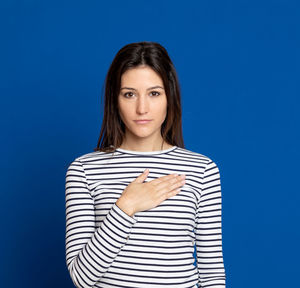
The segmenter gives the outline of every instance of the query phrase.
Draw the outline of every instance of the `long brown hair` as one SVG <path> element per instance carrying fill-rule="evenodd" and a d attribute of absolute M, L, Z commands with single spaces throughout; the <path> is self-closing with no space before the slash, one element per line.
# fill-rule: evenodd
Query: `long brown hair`
<path fill-rule="evenodd" d="M 120 91 L 121 77 L 128 69 L 136 67 L 140 65 L 147 65 L 160 75 L 163 81 L 167 99 L 167 113 L 166 118 L 161 127 L 161 134 L 164 141 L 172 145 L 184 148 L 184 143 L 182 133 L 182 120 L 180 88 L 176 71 L 172 62 L 165 48 L 158 43 L 145 41 L 127 44 L 119 50 L 112 62 L 105 79 L 105 92 L 104 115 L 98 143 L 94 151 L 112 152 L 122 144 L 125 134 L 125 126 L 119 115 L 118 106 L 118 98 Z"/>

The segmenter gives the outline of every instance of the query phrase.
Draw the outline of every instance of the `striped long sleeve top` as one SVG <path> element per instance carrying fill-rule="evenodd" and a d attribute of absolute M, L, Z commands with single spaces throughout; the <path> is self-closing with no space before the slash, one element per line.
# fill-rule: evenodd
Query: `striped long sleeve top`
<path fill-rule="evenodd" d="M 89 153 L 76 158 L 69 166 L 66 173 L 65 192 L 66 218 L 66 262 L 71 279 L 76 287 L 127 288 L 193 288 L 198 287 L 225 288 L 225 272 L 222 248 L 222 208 L 220 174 L 216 163 L 206 156 L 177 146 L 165 150 L 142 152 L 117 148 L 115 152 L 106 152 L 98 151 Z M 178 194 L 164 201 L 154 208 L 136 213 L 131 217 L 118 207 L 115 203 L 127 185 L 142 173 L 148 167 L 149 173 L 145 182 L 173 173 L 186 174 L 185 183 Z"/>

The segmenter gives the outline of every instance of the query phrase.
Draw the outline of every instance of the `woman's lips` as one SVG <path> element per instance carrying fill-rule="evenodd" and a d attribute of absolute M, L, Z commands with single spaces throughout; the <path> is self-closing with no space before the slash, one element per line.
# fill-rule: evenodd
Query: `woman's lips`
<path fill-rule="evenodd" d="M 146 124 L 150 122 L 151 121 L 153 120 L 134 120 L 135 123 L 140 124 Z"/>

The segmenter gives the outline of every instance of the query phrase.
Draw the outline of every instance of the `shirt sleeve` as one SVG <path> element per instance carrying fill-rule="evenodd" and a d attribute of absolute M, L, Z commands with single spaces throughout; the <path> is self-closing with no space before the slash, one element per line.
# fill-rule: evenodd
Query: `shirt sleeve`
<path fill-rule="evenodd" d="M 93 287 L 101 278 L 110 266 L 121 249 L 126 243 L 132 227 L 137 220 L 134 216 L 132 217 L 127 214 L 115 204 L 101 223 L 99 227 L 96 227 L 94 200 L 89 189 L 84 169 L 82 163 L 76 158 L 69 166 L 66 174 L 65 189 L 66 225 L 66 236 L 65 240 L 66 250 L 66 261 L 69 273 L 73 282 L 76 287 Z"/>
<path fill-rule="evenodd" d="M 224 288 L 226 278 L 223 260 L 222 241 L 222 222 L 221 224 L 222 211 L 221 186 L 219 169 L 211 159 L 206 165 L 202 181 L 202 190 L 200 199 L 198 203 L 196 219 L 196 229 L 195 233 L 196 239 L 196 246 L 197 264 L 199 279 L 198 283 L 199 287 L 220 288 Z"/>

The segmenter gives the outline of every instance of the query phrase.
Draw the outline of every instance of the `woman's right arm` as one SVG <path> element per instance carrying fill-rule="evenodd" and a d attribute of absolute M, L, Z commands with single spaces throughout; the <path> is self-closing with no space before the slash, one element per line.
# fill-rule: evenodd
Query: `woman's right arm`
<path fill-rule="evenodd" d="M 81 162 L 75 159 L 68 168 L 66 175 L 65 189 L 66 221 L 66 237 L 65 241 L 66 247 L 66 262 L 72 280 L 76 287 L 93 287 L 107 270 L 112 263 L 122 247 L 124 246 L 130 233 L 132 227 L 136 220 L 135 218 L 128 215 L 115 204 L 113 206 L 99 227 L 97 229 L 94 208 L 94 202 L 87 184 L 86 176 Z"/>

